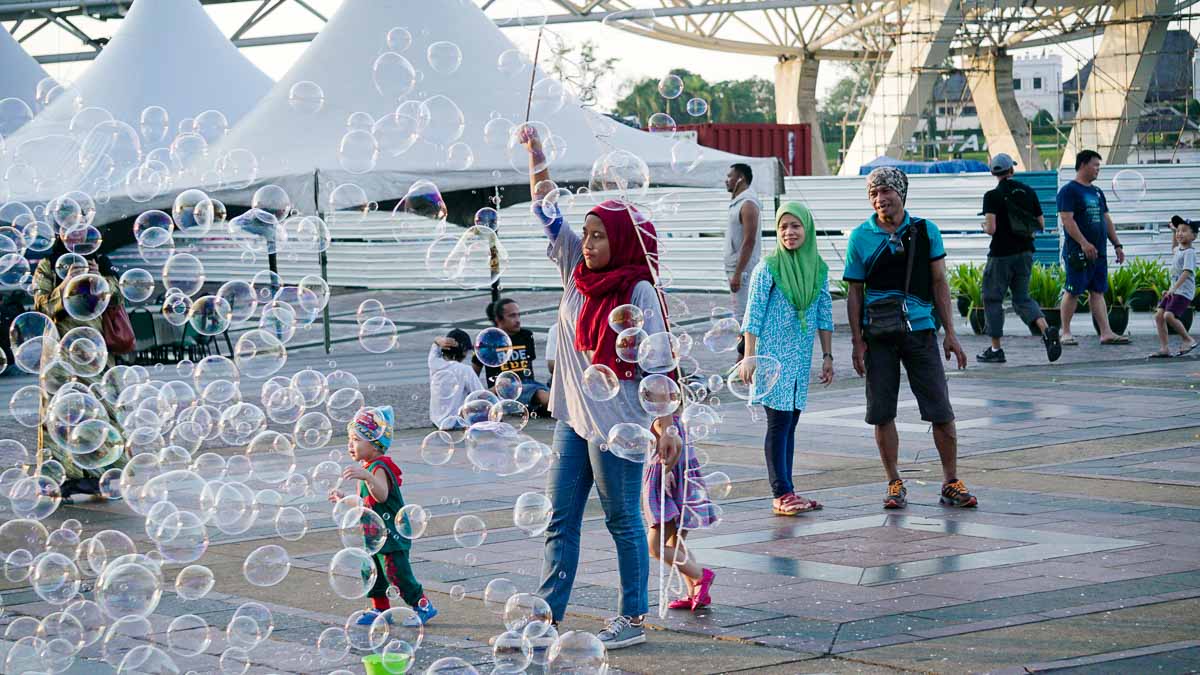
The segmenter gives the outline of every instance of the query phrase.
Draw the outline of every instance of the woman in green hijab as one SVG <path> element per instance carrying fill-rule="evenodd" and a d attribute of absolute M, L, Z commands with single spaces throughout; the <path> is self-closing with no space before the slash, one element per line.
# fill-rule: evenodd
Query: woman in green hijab
<path fill-rule="evenodd" d="M 813 218 L 807 207 L 797 201 L 781 204 L 776 216 L 777 248 L 756 265 L 751 277 L 749 300 L 743 323 L 747 358 L 741 363 L 742 377 L 749 382 L 759 368 L 780 372 L 776 384 L 752 402 L 764 405 L 767 417 L 767 431 L 764 445 L 765 457 L 774 498 L 773 511 L 776 515 L 789 516 L 821 508 L 821 504 L 796 495 L 792 480 L 795 431 L 800 414 L 805 407 L 813 360 L 814 339 L 819 335 L 822 349 L 819 382 L 828 385 L 834 376 L 831 348 L 833 327 L 832 302 L 828 285 L 828 268 L 818 253 Z"/>

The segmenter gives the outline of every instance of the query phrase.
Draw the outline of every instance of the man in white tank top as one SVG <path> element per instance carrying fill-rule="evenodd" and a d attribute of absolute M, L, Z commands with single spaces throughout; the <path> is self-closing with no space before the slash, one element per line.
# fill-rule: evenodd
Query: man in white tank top
<path fill-rule="evenodd" d="M 731 166 L 726 178 L 725 185 L 732 197 L 728 212 L 728 222 L 724 239 L 724 268 L 730 291 L 730 301 L 738 322 L 744 321 L 749 289 L 748 279 L 761 254 L 760 217 L 761 204 L 755 191 L 751 186 L 753 175 L 750 165 L 739 163 Z"/>

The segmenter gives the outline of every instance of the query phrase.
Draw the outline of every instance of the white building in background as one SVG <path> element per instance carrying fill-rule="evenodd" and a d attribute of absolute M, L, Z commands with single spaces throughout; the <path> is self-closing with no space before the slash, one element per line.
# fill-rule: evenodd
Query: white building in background
<path fill-rule="evenodd" d="M 1063 110 L 1062 90 L 1062 57 L 1057 55 L 1044 56 L 1018 57 L 1013 59 L 1013 85 L 1015 97 L 1025 118 L 1031 121 L 1041 109 L 1048 111 L 1057 122 L 1061 119 Z M 937 127 L 940 132 L 978 129 L 980 125 L 976 109 L 969 90 L 965 73 L 954 72 L 942 78 L 935 84 L 932 101 L 937 117 Z"/>
<path fill-rule="evenodd" d="M 1024 117 L 1031 120 L 1041 110 L 1047 110 L 1057 122 L 1062 116 L 1062 57 L 1057 55 L 1031 57 L 1015 57 L 1013 63 L 1013 84 L 1014 94 Z"/>

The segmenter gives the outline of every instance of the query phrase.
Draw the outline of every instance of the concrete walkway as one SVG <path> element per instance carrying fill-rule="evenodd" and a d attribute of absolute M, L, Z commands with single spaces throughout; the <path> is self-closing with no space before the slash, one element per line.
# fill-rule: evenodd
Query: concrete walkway
<path fill-rule="evenodd" d="M 701 448 L 707 473 L 721 471 L 733 481 L 719 526 L 691 534 L 692 555 L 717 572 L 713 606 L 695 614 L 674 611 L 658 618 L 660 571 L 652 564 L 650 634 L 646 645 L 608 654 L 613 671 L 642 673 L 1025 672 L 1024 668 L 1084 672 L 1186 672 L 1200 667 L 1200 362 L 1194 358 L 1147 361 L 1154 343 L 1141 316 L 1133 322 L 1134 345 L 1104 348 L 1087 338 L 1050 366 L 1036 338 L 1018 335 L 1006 341 L 1009 362 L 949 374 L 959 424 L 960 476 L 981 500 L 978 510 L 953 510 L 937 505 L 941 474 L 930 434 L 907 391 L 902 392 L 898 422 L 910 507 L 901 513 L 881 510 L 884 482 L 870 428 L 863 423 L 863 385 L 851 372 L 846 334 L 835 337 L 836 383 L 815 387 L 797 433 L 796 488 L 826 508 L 791 519 L 772 516 L 763 463 L 761 415 L 719 392 L 722 426 Z M 501 617 L 483 604 L 482 591 L 492 579 L 507 578 L 522 593 L 537 589 L 543 543 L 513 527 L 511 509 L 517 494 L 544 489 L 543 478 L 520 475 L 504 478 L 474 470 L 462 451 L 442 467 L 425 464 L 418 449 L 427 429 L 424 360 L 430 339 L 449 323 L 472 326 L 485 300 L 473 296 L 432 304 L 409 293 L 389 298 L 407 320 L 396 352 L 369 356 L 353 344 L 353 315 L 334 332 L 342 341 L 328 357 L 320 348 L 293 348 L 287 370 L 344 368 L 359 376 L 369 403 L 393 403 L 410 429 L 399 434 L 393 454 L 405 471 L 405 501 L 424 505 L 434 518 L 413 547 L 414 569 L 442 614 L 425 629 L 413 673 L 446 656 L 458 656 L 486 673 L 493 668 L 487 639 L 503 631 Z M 298 542 L 279 539 L 267 508 L 248 532 L 232 537 L 211 529 L 208 551 L 200 561 L 216 575 L 216 589 L 202 600 L 183 601 L 170 590 L 179 566 L 164 567 L 166 587 L 146 633 L 100 641 L 81 650 L 66 673 L 108 673 L 136 645 L 155 644 L 171 655 L 166 629 L 174 616 L 191 613 L 207 620 L 213 640 L 200 656 L 174 658 L 180 672 L 327 673 L 342 668 L 361 673 L 360 652 L 329 657 L 317 649 L 317 637 L 362 605 L 334 596 L 327 582 L 328 561 L 341 545 L 321 494 L 290 498 L 305 513 L 310 529 Z M 563 630 L 595 630 L 617 609 L 616 557 L 594 496 L 584 526 L 580 574 Z M 142 520 L 121 503 L 62 506 L 44 522 L 51 531 L 69 517 L 80 520 L 86 537 L 105 529 L 123 530 L 149 551 Z M 41 618 L 55 610 L 21 583 L 3 581 L 0 658 L 37 625 L 21 617 Z M 238 606 L 252 599 L 271 608 L 274 626 L 269 638 L 244 654 L 227 654 L 226 625 Z M 286 581 L 266 588 L 249 585 L 243 571 L 246 555 L 265 543 L 283 545 L 292 560 Z M 705 354 L 699 340 L 718 296 L 685 296 L 690 316 L 683 319 L 703 368 L 715 371 L 732 362 L 729 354 Z M 451 534 L 457 518 L 478 515 L 489 526 L 485 543 L 464 549 Z M 521 294 L 526 325 L 546 326 L 554 294 Z M 335 435 L 329 447 L 299 454 L 298 472 L 344 453 L 344 438 Z M 551 422 L 534 419 L 525 432 L 548 442 Z M 0 380 L 3 399 L 33 378 L 5 377 Z M 334 311 L 344 320 L 358 299 L 339 295 Z M 985 339 L 964 334 L 964 345 L 972 356 L 986 346 Z M 5 420 L 1 438 L 25 438 L 28 433 Z M 258 383 L 242 382 L 246 400 L 256 400 Z M 204 447 L 230 456 L 235 450 Z"/>

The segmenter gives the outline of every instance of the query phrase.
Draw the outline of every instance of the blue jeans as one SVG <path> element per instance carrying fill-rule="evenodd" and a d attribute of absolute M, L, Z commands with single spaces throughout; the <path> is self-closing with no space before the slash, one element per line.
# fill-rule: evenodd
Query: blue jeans
<path fill-rule="evenodd" d="M 614 541 L 621 585 L 620 614 L 637 617 L 648 612 L 649 551 L 641 511 L 642 464 L 622 459 L 583 439 L 568 425 L 560 421 L 556 426 L 553 444 L 560 457 L 547 474 L 547 495 L 552 503 L 553 513 L 546 535 L 542 584 L 537 593 L 549 603 L 555 621 L 562 621 L 577 572 L 583 514 L 594 482 L 604 511 L 606 525 Z"/>
<path fill-rule="evenodd" d="M 764 449 L 769 481 L 774 497 L 778 498 L 794 491 L 792 477 L 795 441 L 795 432 L 801 411 L 797 410 L 777 410 L 764 406 L 767 417 L 767 430 L 764 445 Z"/>

